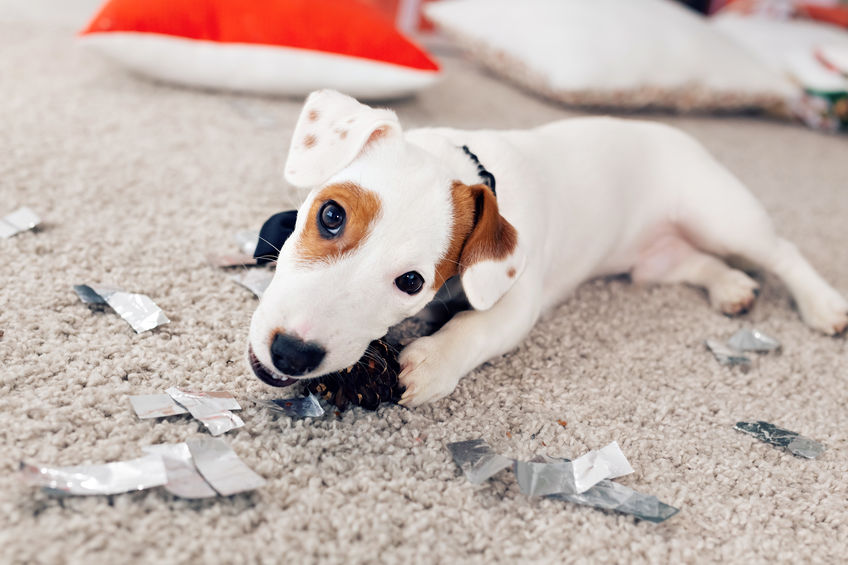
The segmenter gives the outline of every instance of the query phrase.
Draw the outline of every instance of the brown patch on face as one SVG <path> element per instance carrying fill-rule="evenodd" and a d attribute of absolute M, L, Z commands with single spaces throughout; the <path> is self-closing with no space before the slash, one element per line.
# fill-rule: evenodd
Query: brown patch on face
<path fill-rule="evenodd" d="M 510 279 L 511 278 L 515 277 L 516 273 L 516 269 L 514 267 L 510 267 L 508 271 L 507 270 L 507 275 Z"/>
<path fill-rule="evenodd" d="M 321 190 L 311 204 L 306 225 L 297 243 L 297 253 L 302 262 L 311 263 L 332 261 L 356 249 L 368 235 L 373 221 L 379 216 L 381 209 L 381 202 L 376 193 L 367 190 L 351 182 L 346 182 L 327 186 Z M 339 235 L 330 239 L 323 236 L 318 224 L 319 220 L 318 216 L 323 205 L 330 200 L 334 201 L 345 210 L 345 222 Z"/>
<path fill-rule="evenodd" d="M 317 139 L 314 135 L 310 134 L 306 136 L 305 136 L 303 141 L 303 145 L 307 148 L 311 148 L 312 147 L 316 144 L 317 140 Z"/>
<path fill-rule="evenodd" d="M 321 116 L 317 110 L 313 109 L 308 114 L 308 119 L 313 122 L 318 120 L 317 119 Z"/>
<path fill-rule="evenodd" d="M 469 187 L 456 180 L 452 187 L 453 217 L 452 232 L 447 251 L 436 267 L 434 287 L 437 291 L 447 279 L 457 274 L 461 275 L 471 265 L 484 260 L 502 260 L 509 256 L 517 246 L 517 233 L 514 227 L 499 214 L 496 198 L 489 188 L 482 184 Z M 511 279 L 517 273 L 513 267 L 508 273 Z"/>
<path fill-rule="evenodd" d="M 343 130 L 339 132 L 339 135 L 341 139 L 345 139 L 347 137 L 348 133 L 348 131 L 347 130 Z"/>

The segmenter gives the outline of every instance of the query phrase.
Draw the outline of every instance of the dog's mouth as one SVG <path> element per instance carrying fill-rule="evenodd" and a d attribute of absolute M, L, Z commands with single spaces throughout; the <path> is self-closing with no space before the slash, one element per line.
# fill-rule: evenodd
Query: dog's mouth
<path fill-rule="evenodd" d="M 279 387 L 286 387 L 296 383 L 299 379 L 291 378 L 280 378 L 273 374 L 260 362 L 255 354 L 251 344 L 248 351 L 249 361 L 251 368 L 256 376 L 262 381 L 270 386 Z"/>

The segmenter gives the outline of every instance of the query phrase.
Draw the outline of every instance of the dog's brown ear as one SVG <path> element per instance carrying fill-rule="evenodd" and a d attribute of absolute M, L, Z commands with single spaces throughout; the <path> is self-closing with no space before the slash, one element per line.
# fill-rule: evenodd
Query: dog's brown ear
<path fill-rule="evenodd" d="M 395 113 L 386 109 L 375 109 L 360 103 L 353 98 L 332 90 L 322 90 L 311 93 L 307 99 L 295 127 L 285 168 L 285 179 L 294 186 L 301 188 L 311 188 L 326 182 L 330 177 L 350 164 L 372 144 L 381 139 L 401 139 L 401 127 Z"/>
<path fill-rule="evenodd" d="M 470 196 L 468 202 L 473 203 L 473 215 L 472 226 L 461 251 L 458 270 L 464 291 L 472 307 L 478 310 L 486 310 L 492 307 L 512 286 L 524 270 L 526 262 L 526 255 L 519 245 L 519 236 L 515 228 L 504 218 L 500 215 L 496 198 L 489 187 L 481 184 L 465 188 Z M 462 189 L 463 184 L 454 189 Z M 455 194 L 454 201 L 458 202 Z"/>

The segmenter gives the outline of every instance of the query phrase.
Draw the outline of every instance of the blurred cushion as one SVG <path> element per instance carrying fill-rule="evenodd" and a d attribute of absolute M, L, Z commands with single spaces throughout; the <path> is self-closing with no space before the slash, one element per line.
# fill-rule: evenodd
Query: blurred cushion
<path fill-rule="evenodd" d="M 389 98 L 407 95 L 432 84 L 438 77 L 439 67 L 425 52 L 396 30 L 392 23 L 371 6 L 351 0 L 109 0 L 81 34 L 81 41 L 132 70 L 150 77 L 191 86 L 272 94 L 305 95 L 315 89 L 333 88 L 361 98 Z"/>
<path fill-rule="evenodd" d="M 427 5 L 426 12 L 439 28 L 468 50 L 473 57 L 497 73 L 544 96 L 572 105 L 633 109 L 658 108 L 699 111 L 761 109 L 784 110 L 786 98 L 796 91 L 789 81 L 760 62 L 745 49 L 712 29 L 701 16 L 667 0 L 526 0 L 522 2 L 507 0 L 452 0 Z"/>

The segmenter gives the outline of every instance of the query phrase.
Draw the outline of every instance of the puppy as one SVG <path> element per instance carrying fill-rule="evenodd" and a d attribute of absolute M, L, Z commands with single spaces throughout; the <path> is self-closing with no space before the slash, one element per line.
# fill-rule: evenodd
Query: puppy
<path fill-rule="evenodd" d="M 384 335 L 389 327 L 422 310 L 450 278 L 458 277 L 472 309 L 457 314 L 435 334 L 415 340 L 402 351 L 400 380 L 407 388 L 400 403 L 413 407 L 451 394 L 460 378 L 480 364 L 512 349 L 524 338 L 543 311 L 558 304 L 584 280 L 628 272 L 636 282 L 687 283 L 707 290 L 713 308 L 730 316 L 748 311 L 754 300 L 758 283 L 724 261 L 736 257 L 776 273 L 789 288 L 805 323 L 828 336 L 842 333 L 848 325 L 848 302 L 821 277 L 791 243 L 779 237 L 762 207 L 742 184 L 688 135 L 661 124 L 597 117 L 570 119 L 522 131 L 465 131 L 443 128 L 402 131 L 395 112 L 367 107 L 340 93 L 325 90 L 310 94 L 297 123 L 285 169 L 288 183 L 310 191 L 299 211 L 294 232 L 282 247 L 273 279 L 252 318 L 249 337 L 251 366 L 263 381 L 280 386 L 346 368 L 361 358 L 371 340 Z"/>

